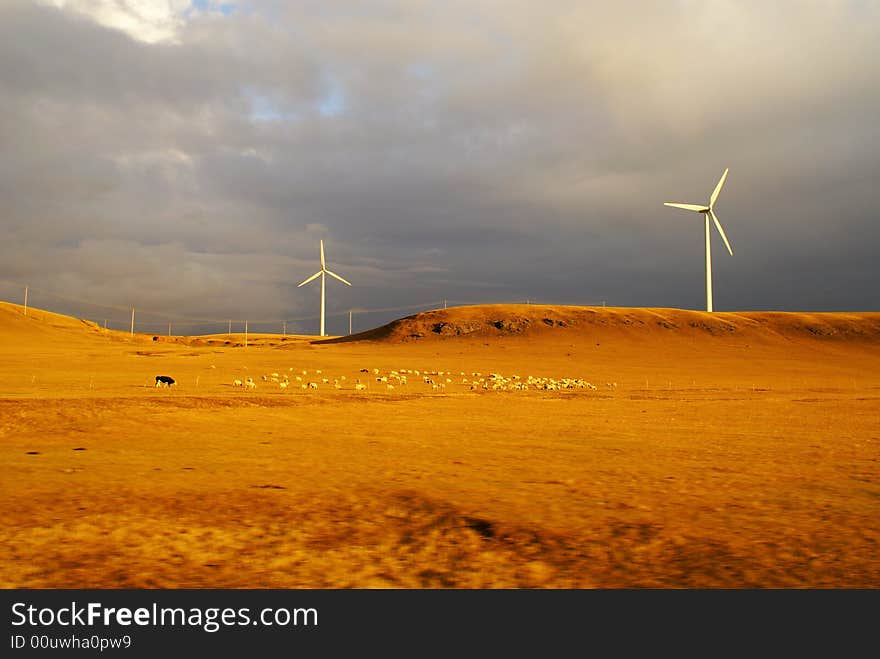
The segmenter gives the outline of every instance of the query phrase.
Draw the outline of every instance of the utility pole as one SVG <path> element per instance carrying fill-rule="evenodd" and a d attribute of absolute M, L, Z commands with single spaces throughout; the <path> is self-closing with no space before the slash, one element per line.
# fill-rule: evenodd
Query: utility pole
<path fill-rule="evenodd" d="M 168 336 L 171 336 L 172 332 L 172 324 L 173 323 L 169 322 L 168 327 Z"/>
<path fill-rule="evenodd" d="M 349 313 L 349 335 L 353 334 L 352 333 L 352 310 L 350 310 Z"/>
<path fill-rule="evenodd" d="M 282 321 L 282 336 L 286 336 L 286 321 Z"/>
<path fill-rule="evenodd" d="M 24 315 L 27 316 L 28 300 L 28 286 L 25 286 L 24 291 Z"/>
<path fill-rule="evenodd" d="M 244 347 L 247 348 L 248 344 L 248 322 L 246 319 L 245 324 L 245 328 L 244 326 L 245 332 Z"/>
<path fill-rule="evenodd" d="M 231 326 L 232 322 L 230 319 L 228 322 L 228 329 L 227 334 L 230 335 L 231 335 Z"/>
<path fill-rule="evenodd" d="M 133 337 L 134 330 L 134 326 L 135 310 L 133 306 L 131 308 L 131 316 L 130 333 Z"/>

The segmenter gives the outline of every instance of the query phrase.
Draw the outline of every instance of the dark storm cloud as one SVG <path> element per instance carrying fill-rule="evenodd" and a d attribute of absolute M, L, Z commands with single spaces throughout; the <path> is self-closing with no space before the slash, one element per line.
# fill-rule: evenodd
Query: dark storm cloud
<path fill-rule="evenodd" d="M 0 278 L 96 303 L 145 305 L 170 314 L 226 317 L 245 314 L 279 318 L 307 315 L 317 308 L 314 291 L 294 286 L 317 269 L 317 239 L 325 238 L 329 265 L 357 286 L 330 288 L 330 308 L 405 306 L 428 300 L 509 301 L 525 297 L 561 303 L 703 307 L 703 231 L 699 216 L 662 206 L 664 200 L 704 204 L 725 166 L 731 171 L 717 208 L 736 252 L 732 259 L 713 237 L 716 305 L 719 309 L 876 309 L 880 303 L 880 274 L 868 247 L 877 243 L 876 181 L 880 172 L 878 40 L 880 8 L 873 2 L 663 3 L 497 2 L 241 2 L 220 13 L 208 3 L 157 2 L 155 15 L 134 19 L 124 4 L 85 0 L 13 1 L 0 7 L 0 192 L 4 201 Z"/>

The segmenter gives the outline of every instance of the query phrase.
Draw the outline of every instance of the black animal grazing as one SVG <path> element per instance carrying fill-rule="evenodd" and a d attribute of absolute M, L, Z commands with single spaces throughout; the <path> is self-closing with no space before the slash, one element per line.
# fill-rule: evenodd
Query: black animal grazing
<path fill-rule="evenodd" d="M 171 377 L 162 375 L 158 375 L 155 379 L 157 388 L 163 386 L 171 387 L 175 384 L 175 380 Z"/>

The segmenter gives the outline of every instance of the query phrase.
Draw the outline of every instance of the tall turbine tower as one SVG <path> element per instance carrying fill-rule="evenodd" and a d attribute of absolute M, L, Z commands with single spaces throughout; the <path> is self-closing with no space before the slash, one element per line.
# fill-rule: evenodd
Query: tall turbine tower
<path fill-rule="evenodd" d="M 326 268 L 324 254 L 323 239 L 320 242 L 320 253 L 321 269 L 316 273 L 298 285 L 300 287 L 312 281 L 320 276 L 321 278 L 321 301 L 320 324 L 320 336 L 326 336 L 325 331 L 325 275 L 329 275 L 333 277 L 347 285 L 351 286 L 352 284 Z"/>
<path fill-rule="evenodd" d="M 703 214 L 705 218 L 705 249 L 706 271 L 706 296 L 707 312 L 713 312 L 713 305 L 712 288 L 710 226 L 709 218 L 710 215 L 732 257 L 733 251 L 722 226 L 714 212 L 714 205 L 725 182 L 729 169 L 725 169 L 710 198 L 708 206 L 688 204 L 664 202 L 664 205 L 693 211 Z"/>

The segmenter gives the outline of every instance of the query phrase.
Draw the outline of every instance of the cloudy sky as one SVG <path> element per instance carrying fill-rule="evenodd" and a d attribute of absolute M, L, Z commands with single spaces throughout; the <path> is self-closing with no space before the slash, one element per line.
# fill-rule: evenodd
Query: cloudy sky
<path fill-rule="evenodd" d="M 663 206 L 664 201 L 704 204 L 725 168 L 731 171 L 716 208 L 735 252 L 732 258 L 712 230 L 715 310 L 880 310 L 878 187 L 880 175 L 880 2 L 873 0 L 618 0 L 614 2 L 500 0 L 2 0 L 0 12 L 0 293 L 20 303 L 22 285 L 30 286 L 31 304 L 93 316 L 131 305 L 159 317 L 293 319 L 317 315 L 320 286 L 296 287 L 318 269 L 318 240 L 324 239 L 329 267 L 355 285 L 328 281 L 328 332 L 347 332 L 348 309 L 393 309 L 360 317 L 360 330 L 412 312 L 405 308 L 448 298 L 451 303 L 533 300 L 546 303 L 705 308 L 703 217 Z M 288 329 L 316 333 L 318 320 L 305 320 Z"/>

